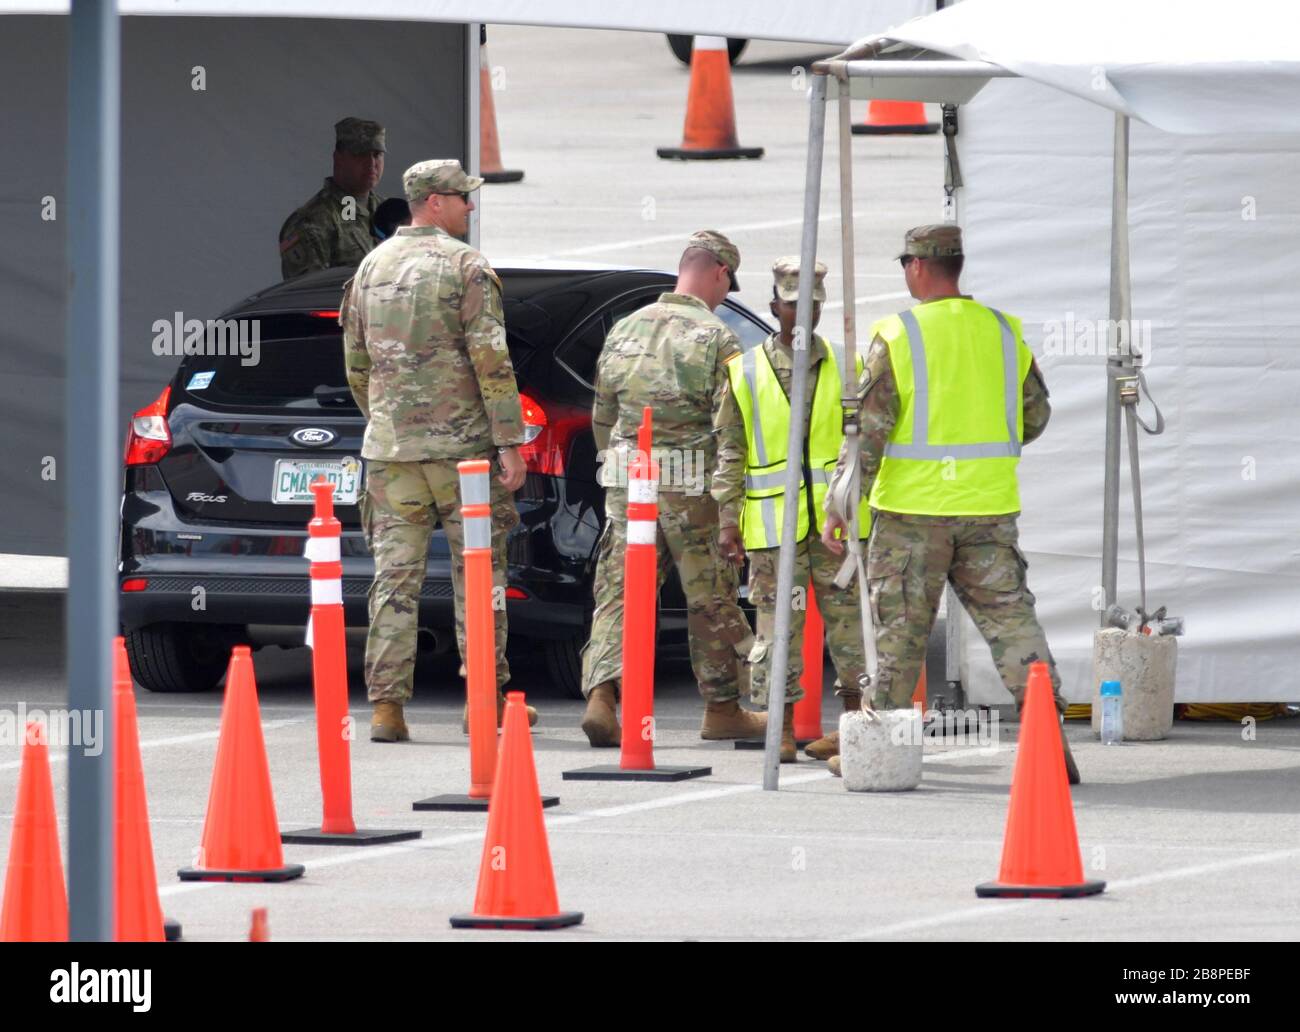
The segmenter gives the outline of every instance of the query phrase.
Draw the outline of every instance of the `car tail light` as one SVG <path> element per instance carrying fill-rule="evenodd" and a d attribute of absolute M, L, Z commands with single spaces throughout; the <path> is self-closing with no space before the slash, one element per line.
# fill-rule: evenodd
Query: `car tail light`
<path fill-rule="evenodd" d="M 149 465 L 158 462 L 171 449 L 172 439 L 166 418 L 170 389 L 168 385 L 152 404 L 137 411 L 131 419 L 126 445 L 125 462 L 126 466 Z"/>
<path fill-rule="evenodd" d="M 339 316 L 339 310 L 314 310 L 310 312 L 312 317 L 337 321 Z"/>
<path fill-rule="evenodd" d="M 124 592 L 136 592 L 146 590 L 148 582 L 146 578 L 130 578 L 125 580 L 121 584 L 121 590 Z"/>
<path fill-rule="evenodd" d="M 507 599 L 525 600 L 529 597 L 526 591 L 520 588 L 513 586 L 507 588 L 505 595 Z"/>
<path fill-rule="evenodd" d="M 565 459 L 571 443 L 576 435 L 590 429 L 590 412 L 583 408 L 555 403 L 544 406 L 529 395 L 520 394 L 525 428 L 524 443 L 519 450 L 528 471 L 534 473 L 561 476 L 565 473 Z"/>

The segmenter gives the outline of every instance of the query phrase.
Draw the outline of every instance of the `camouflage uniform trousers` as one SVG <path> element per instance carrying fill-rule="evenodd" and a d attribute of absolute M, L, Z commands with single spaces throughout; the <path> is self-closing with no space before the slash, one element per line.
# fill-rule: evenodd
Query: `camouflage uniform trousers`
<path fill-rule="evenodd" d="M 1016 516 L 908 519 L 905 515 L 877 511 L 874 515 L 868 560 L 869 598 L 877 630 L 878 676 L 872 703 L 874 708 L 905 708 L 910 706 L 945 580 L 951 585 L 990 648 L 998 672 L 1019 708 L 1023 703 L 1030 663 L 1041 660 L 1048 663 L 1056 708 L 1063 713 L 1066 705 L 1060 694 L 1060 680 L 1044 634 L 1035 614 L 1035 598 L 1027 586 L 1027 562 L 1019 548 Z"/>
<path fill-rule="evenodd" d="M 799 680 L 803 673 L 802 643 L 804 634 L 809 579 L 825 626 L 825 637 L 837 674 L 836 695 L 861 698 L 861 676 L 866 672 L 859 593 L 855 582 L 847 591 L 836 587 L 832 581 L 843 560 L 831 552 L 815 533 L 811 533 L 796 546 L 793 583 L 798 590 L 795 600 L 804 604 L 792 606 L 787 659 L 786 703 L 798 702 L 805 695 Z M 771 678 L 771 651 L 775 641 L 775 628 L 778 567 L 780 548 L 749 551 L 749 598 L 757 613 L 757 635 L 750 659 L 752 674 L 752 702 L 766 708 Z"/>
<path fill-rule="evenodd" d="M 658 527 L 657 532 L 658 584 L 661 588 L 671 565 L 676 567 L 687 602 L 689 646 L 692 667 L 705 702 L 720 702 L 739 698 L 747 672 L 743 659 L 751 650 L 753 635 L 737 600 L 739 577 L 734 567 L 724 561 L 717 546 L 718 518 L 716 502 L 707 494 L 661 493 L 658 498 Z M 626 547 L 626 489 L 608 488 L 606 496 L 606 524 L 599 544 L 594 586 L 594 613 L 590 638 L 583 652 L 583 694 L 606 681 L 621 682 L 622 670 L 625 553 Z"/>
<path fill-rule="evenodd" d="M 408 702 L 413 693 L 420 589 L 424 581 L 431 532 L 441 523 L 451 552 L 457 644 L 463 661 L 465 653 L 463 525 L 460 513 L 459 478 L 456 459 L 417 462 L 367 461 L 367 477 L 363 513 L 367 543 L 375 559 L 375 577 L 369 592 L 369 629 L 366 642 L 365 673 L 369 701 Z M 493 582 L 501 599 L 506 585 L 506 536 L 519 519 L 511 495 L 499 481 L 495 462 L 491 478 Z M 498 691 L 511 676 L 506 658 L 507 616 L 503 605 L 494 605 L 495 649 Z"/>

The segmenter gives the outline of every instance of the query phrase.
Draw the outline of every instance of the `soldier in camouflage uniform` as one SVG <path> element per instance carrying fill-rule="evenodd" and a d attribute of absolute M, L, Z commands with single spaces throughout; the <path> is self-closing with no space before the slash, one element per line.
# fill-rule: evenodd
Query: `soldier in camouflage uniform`
<path fill-rule="evenodd" d="M 886 476 L 877 476 L 891 447 L 897 454 L 895 428 L 910 428 L 910 442 L 940 423 L 931 399 L 927 427 L 919 428 L 915 403 L 903 412 L 897 374 L 885 335 L 897 331 L 889 319 L 876 322 L 859 391 L 862 434 L 861 483 L 873 506 L 873 522 L 867 567 L 870 602 L 876 622 L 879 669 L 872 705 L 877 708 L 908 708 L 945 582 L 949 582 L 989 646 L 999 674 L 1020 708 L 1023 704 L 1030 663 L 1041 660 L 1049 665 L 1055 705 L 1064 714 L 1059 675 L 1034 609 L 1035 599 L 1026 582 L 1027 561 L 1018 545 L 1017 511 L 969 515 L 890 511 L 879 504 Z M 967 348 L 924 358 L 930 385 L 944 383 L 940 359 L 961 365 L 972 345 L 988 332 L 1012 334 L 1016 348 L 1024 347 L 1017 320 L 975 303 L 957 287 L 963 259 L 961 228 L 948 223 L 914 228 L 907 233 L 901 260 L 910 293 L 920 302 L 910 315 L 931 304 L 948 306 L 953 321 L 967 330 Z M 1013 407 L 1007 419 L 1019 418 L 1019 443 L 1030 443 L 1042 434 L 1050 417 L 1049 393 L 1036 363 L 1030 359 L 1020 381 L 1019 412 Z M 833 538 L 845 526 L 838 516 L 829 516 L 823 538 L 838 555 L 844 546 Z M 948 458 L 952 496 L 964 492 L 958 459 Z M 1062 729 L 1063 746 L 1070 783 L 1078 783 L 1079 776 Z M 913 360 L 905 375 L 914 378 L 924 344 L 909 339 Z M 1006 349 L 996 375 L 1003 381 Z M 897 476 L 906 476 L 903 464 L 894 466 Z M 945 445 L 955 452 L 963 445 Z"/>
<path fill-rule="evenodd" d="M 501 475 L 491 479 L 493 578 L 502 593 L 506 583 L 506 535 L 518 520 L 511 493 L 521 487 L 526 470 L 516 447 L 524 441 L 522 410 L 504 331 L 499 280 L 483 255 L 455 237 L 464 234 L 480 178 L 467 176 L 455 160 L 421 162 L 406 171 L 403 180 L 413 220 L 367 257 L 345 289 L 340 313 L 349 386 L 367 422 L 362 452 L 367 464 L 363 518 L 367 541 L 375 558 L 375 576 L 370 592 L 365 674 L 369 698 L 374 704 L 371 739 L 390 742 L 408 738 L 402 707 L 412 694 L 420 590 L 424 580 L 431 531 L 441 523 L 452 556 L 457 642 L 465 657 L 463 537 L 457 463 L 467 459 L 498 459 Z M 507 627 L 505 608 L 494 606 L 498 693 L 510 676 L 505 654 Z"/>
<path fill-rule="evenodd" d="M 860 709 L 865 668 L 859 595 L 855 588 L 841 589 L 832 583 L 841 561 L 820 541 L 820 513 L 796 548 L 793 584 L 803 593 L 810 581 L 824 622 L 826 639 L 838 676 L 835 689 L 846 710 Z M 712 481 L 712 493 L 719 506 L 719 546 L 725 558 L 740 566 L 747 556 L 742 533 L 742 513 L 746 508 L 746 467 L 767 464 L 748 455 L 746 429 L 736 394 L 731 390 L 725 403 L 732 410 L 719 434 L 717 468 Z M 751 655 L 751 700 L 766 707 L 771 676 L 771 650 L 775 633 L 779 546 L 749 549 L 749 598 L 757 613 L 757 635 Z M 798 292 L 799 256 L 780 258 L 773 264 L 774 286 L 771 310 L 780 328 L 760 345 L 788 401 L 796 353 L 793 347 Z M 794 605 L 791 610 L 785 713 L 780 761 L 795 763 L 796 751 L 792 720 L 794 704 L 803 698 L 801 642 L 804 634 L 806 605 Z M 832 350 L 822 337 L 814 336 L 815 344 L 808 354 L 809 374 L 804 414 L 805 442 L 810 440 L 816 384 Z M 816 262 L 812 324 L 816 328 L 826 296 L 824 284 L 826 265 Z M 809 754 L 824 760 L 838 751 L 838 733 L 810 744 Z M 781 440 L 788 434 L 788 419 L 782 419 L 769 429 Z M 835 392 L 834 416 L 837 427 L 841 422 L 840 394 Z M 814 490 L 805 465 L 805 493 Z M 756 518 L 751 508 L 745 522 Z"/>
<path fill-rule="evenodd" d="M 716 434 L 734 410 L 726 407 L 726 360 L 739 351 L 739 340 L 712 311 L 737 285 L 738 251 L 723 234 L 706 230 L 693 233 L 681 258 L 675 290 L 616 323 L 608 336 L 598 364 L 593 419 L 594 441 L 604 458 L 601 480 L 606 486 L 606 525 L 598 548 L 592 633 L 583 655 L 583 691 L 589 702 L 581 725 L 593 747 L 620 745 L 616 712 L 617 687 L 622 675 L 624 557 L 626 545 L 626 473 L 645 405 L 654 411 L 652 453 L 660 465 L 657 541 L 660 586 L 671 564 L 675 565 L 687 600 L 691 663 L 706 705 L 701 737 L 711 739 L 749 738 L 764 733 L 765 720 L 738 707 L 744 665 L 753 637 L 737 602 L 738 580 L 734 567 L 722 560 L 717 546 L 718 509 L 707 487 L 716 459 Z"/>
<path fill-rule="evenodd" d="M 333 156 L 333 175 L 325 179 L 321 190 L 287 218 L 279 233 L 282 276 L 287 280 L 309 272 L 333 267 L 357 265 L 378 242 L 372 232 L 372 219 L 382 200 L 373 190 L 383 175 L 385 148 L 385 128 L 375 122 L 349 117 L 335 123 L 336 144 Z"/>

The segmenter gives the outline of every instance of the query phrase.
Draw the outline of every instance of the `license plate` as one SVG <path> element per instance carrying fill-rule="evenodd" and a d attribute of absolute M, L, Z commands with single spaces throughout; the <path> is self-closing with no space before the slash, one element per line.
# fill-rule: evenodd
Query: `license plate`
<path fill-rule="evenodd" d="M 314 497 L 309 485 L 318 478 L 323 477 L 335 485 L 334 501 L 336 505 L 355 505 L 362 480 L 363 465 L 358 458 L 346 457 L 336 461 L 298 460 L 278 459 L 275 464 L 272 499 L 275 504 L 314 504 Z"/>

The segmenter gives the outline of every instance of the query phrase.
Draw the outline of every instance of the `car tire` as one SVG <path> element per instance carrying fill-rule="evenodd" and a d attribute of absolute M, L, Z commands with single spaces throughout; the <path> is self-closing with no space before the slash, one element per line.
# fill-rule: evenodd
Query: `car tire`
<path fill-rule="evenodd" d="M 675 57 L 684 65 L 690 67 L 693 45 L 693 36 L 689 35 L 667 34 L 668 43 Z M 747 45 L 748 39 L 727 38 L 729 63 L 734 65 Z"/>
<path fill-rule="evenodd" d="M 124 633 L 126 649 L 133 679 L 149 691 L 165 693 L 190 693 L 210 691 L 220 682 L 227 668 L 233 636 L 228 628 L 174 623 L 157 623 Z"/>
<path fill-rule="evenodd" d="M 543 651 L 547 672 L 552 684 L 564 691 L 569 697 L 581 699 L 583 695 L 581 688 L 582 668 L 582 650 L 587 640 L 585 635 L 575 635 L 567 638 L 542 640 Z"/>

